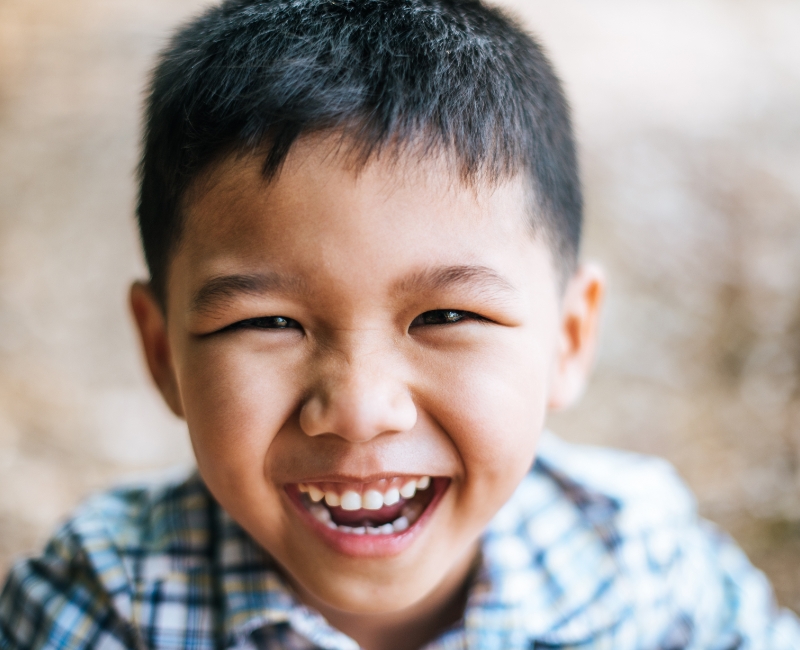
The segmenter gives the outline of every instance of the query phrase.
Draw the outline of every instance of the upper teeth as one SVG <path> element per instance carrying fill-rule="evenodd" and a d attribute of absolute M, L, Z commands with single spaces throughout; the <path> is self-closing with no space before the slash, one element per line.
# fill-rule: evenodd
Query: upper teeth
<path fill-rule="evenodd" d="M 389 506 L 399 502 L 400 498 L 400 494 L 398 488 L 391 488 L 382 495 L 383 504 Z"/>
<path fill-rule="evenodd" d="M 400 495 L 405 498 L 411 498 L 415 495 L 417 488 L 417 482 L 412 480 L 413 481 L 409 481 L 402 486 L 399 491 Z"/>
<path fill-rule="evenodd" d="M 428 475 L 417 479 L 410 479 L 403 483 L 401 487 L 391 487 L 382 492 L 377 489 L 368 489 L 362 494 L 353 490 L 347 490 L 340 494 L 336 491 L 328 490 L 324 491 L 314 484 L 299 484 L 299 491 L 307 493 L 312 501 L 317 503 L 323 500 L 330 507 L 340 507 L 345 510 L 353 511 L 361 509 L 378 510 L 385 506 L 390 506 L 399 502 L 401 497 L 405 499 L 412 499 L 418 490 L 425 490 L 431 485 L 431 479 Z"/>
<path fill-rule="evenodd" d="M 384 506 L 383 494 L 375 490 L 369 490 L 362 495 L 360 506 L 366 509 L 373 510 L 378 510 Z"/>
<path fill-rule="evenodd" d="M 341 498 L 341 507 L 345 510 L 357 510 L 362 508 L 362 499 L 361 495 L 353 491 L 346 491 Z"/>

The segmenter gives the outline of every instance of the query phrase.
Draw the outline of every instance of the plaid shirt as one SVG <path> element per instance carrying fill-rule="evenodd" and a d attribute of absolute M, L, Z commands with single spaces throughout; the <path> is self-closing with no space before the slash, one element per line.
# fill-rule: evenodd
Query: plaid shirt
<path fill-rule="evenodd" d="M 462 621 L 430 644 L 428 650 L 565 648 L 629 650 L 638 649 L 800 649 L 800 623 L 791 613 L 774 609 L 769 583 L 726 536 L 696 517 L 693 499 L 665 462 L 628 453 L 571 445 L 546 434 L 534 467 L 484 534 L 481 567 L 471 589 Z M 41 557 L 21 562 L 11 571 L 0 599 L 0 648 L 197 649 L 307 649 L 356 650 L 356 642 L 329 626 L 319 614 L 298 602 L 270 559 L 213 500 L 196 473 L 170 484 L 117 490 L 91 499 L 55 536 Z"/>

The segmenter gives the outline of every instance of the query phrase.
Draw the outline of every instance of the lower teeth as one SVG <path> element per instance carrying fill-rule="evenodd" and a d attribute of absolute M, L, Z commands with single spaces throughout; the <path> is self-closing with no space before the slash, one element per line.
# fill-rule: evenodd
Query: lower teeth
<path fill-rule="evenodd" d="M 307 508 L 316 519 L 331 529 L 335 529 L 348 534 L 361 535 L 367 534 L 372 535 L 390 535 L 395 533 L 404 531 L 410 527 L 411 523 L 416 520 L 421 512 L 421 510 L 417 504 L 410 504 L 403 509 L 403 514 L 391 523 L 387 523 L 377 527 L 367 526 L 354 527 L 342 525 L 338 525 L 332 521 L 330 511 L 323 505 L 316 503 L 312 503 Z"/>

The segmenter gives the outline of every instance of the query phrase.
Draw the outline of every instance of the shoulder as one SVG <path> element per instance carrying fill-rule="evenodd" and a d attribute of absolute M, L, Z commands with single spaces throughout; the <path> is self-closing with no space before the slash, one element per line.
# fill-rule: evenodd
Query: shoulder
<path fill-rule="evenodd" d="M 538 639 L 554 645 L 586 644 L 590 647 L 602 646 L 601 640 L 616 648 L 665 647 L 715 647 L 715 642 L 744 640 L 756 647 L 792 647 L 776 640 L 782 635 L 800 641 L 794 617 L 776 611 L 769 584 L 730 539 L 697 516 L 695 499 L 671 465 L 664 460 L 628 452 L 567 443 L 548 433 L 542 443 L 536 464 L 493 523 L 487 542 L 489 562 L 502 589 L 523 593 L 524 620 L 537 620 L 530 633 Z"/>
<path fill-rule="evenodd" d="M 542 441 L 536 463 L 507 504 L 494 519 L 485 539 L 484 552 L 497 598 L 505 602 L 516 602 L 531 638 L 556 646 L 578 645 L 613 638 L 612 647 L 636 647 L 616 642 L 615 632 L 649 619 L 642 627 L 663 631 L 678 614 L 656 602 L 666 603 L 670 597 L 670 581 L 657 576 L 661 566 L 677 553 L 683 529 L 695 518 L 694 499 L 669 465 L 663 461 L 625 452 L 566 443 L 547 433 Z M 658 636 L 646 640 L 657 647 Z M 653 549 L 657 547 L 662 557 L 654 556 Z M 658 608 L 660 621 L 653 619 Z M 643 631 L 634 630 L 635 637 Z"/>
<path fill-rule="evenodd" d="M 90 557 L 95 558 L 99 551 L 113 548 L 123 561 L 138 557 L 145 553 L 191 554 L 206 544 L 210 529 L 208 522 L 214 502 L 196 472 L 183 470 L 150 482 L 124 486 L 93 496 L 80 506 L 62 531 L 72 535 L 90 550 Z"/>
<path fill-rule="evenodd" d="M 621 548 L 636 541 L 671 537 L 673 547 L 680 541 L 680 531 L 697 523 L 696 505 L 694 497 L 669 463 L 661 459 L 613 449 L 568 443 L 545 431 L 535 463 L 512 497 L 496 517 L 490 529 L 490 536 L 502 533 L 523 540 L 545 556 L 577 536 L 582 536 L 586 547 L 594 548 L 599 557 L 608 557 L 617 567 Z"/>
<path fill-rule="evenodd" d="M 547 431 L 542 440 L 536 466 L 534 471 L 559 484 L 567 498 L 573 498 L 579 506 L 583 498 L 606 499 L 614 508 L 614 524 L 621 534 L 629 534 L 694 522 L 696 518 L 696 499 L 671 464 L 660 458 L 604 447 L 567 443 Z"/>
<path fill-rule="evenodd" d="M 136 631 L 131 622 L 146 574 L 161 570 L 169 571 L 171 561 L 180 562 L 184 557 L 197 558 L 197 548 L 204 548 L 208 527 L 205 523 L 211 500 L 197 476 L 184 474 L 157 483 L 124 487 L 94 496 L 78 508 L 73 517 L 59 529 L 40 556 L 22 561 L 12 568 L 0 597 L 0 647 L 19 649 L 27 648 L 86 647 L 135 648 L 140 646 Z"/>

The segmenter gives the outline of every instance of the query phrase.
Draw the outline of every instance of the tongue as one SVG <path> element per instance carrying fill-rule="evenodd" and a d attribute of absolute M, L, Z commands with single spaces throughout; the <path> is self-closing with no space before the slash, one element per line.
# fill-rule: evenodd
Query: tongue
<path fill-rule="evenodd" d="M 385 506 L 378 510 L 359 509 L 354 511 L 344 510 L 340 507 L 328 507 L 333 521 L 336 525 L 352 526 L 350 527 L 371 526 L 375 527 L 392 522 L 401 516 L 403 507 L 407 504 L 407 500 L 401 499 L 399 502 L 391 506 Z"/>

